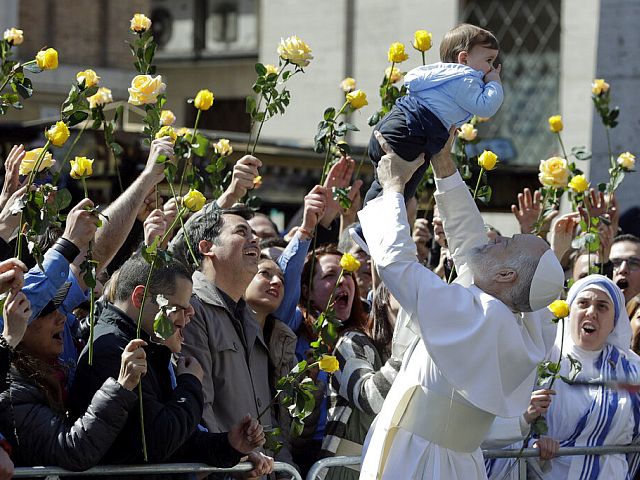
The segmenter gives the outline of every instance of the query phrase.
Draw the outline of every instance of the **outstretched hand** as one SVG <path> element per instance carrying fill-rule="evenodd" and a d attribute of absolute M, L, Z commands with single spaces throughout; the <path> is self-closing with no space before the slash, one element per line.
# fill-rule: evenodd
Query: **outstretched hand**
<path fill-rule="evenodd" d="M 425 157 L 423 153 L 411 162 L 405 160 L 395 153 L 393 149 L 384 138 L 380 132 L 374 130 L 374 134 L 382 149 L 385 153 L 380 160 L 377 167 L 377 172 L 378 180 L 384 191 L 389 191 L 402 193 L 406 184 L 417 170 L 425 161 Z"/>

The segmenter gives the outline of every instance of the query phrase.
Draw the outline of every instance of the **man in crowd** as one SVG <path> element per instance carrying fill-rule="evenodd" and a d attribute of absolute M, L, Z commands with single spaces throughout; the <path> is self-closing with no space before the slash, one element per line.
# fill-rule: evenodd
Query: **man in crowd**
<path fill-rule="evenodd" d="M 496 416 L 517 418 L 527 409 L 538 362 L 544 359 L 553 344 L 556 328 L 546 307 L 561 294 L 564 278 L 563 269 L 544 240 L 532 235 L 498 236 L 488 243 L 483 220 L 466 186 L 449 155 L 453 135 L 441 153 L 432 159 L 437 189 L 436 198 L 458 275 L 457 283 L 448 285 L 417 261 L 415 246 L 411 240 L 403 195 L 404 187 L 421 161 L 406 162 L 395 154 L 383 138 L 376 134 L 385 154 L 376 171 L 385 195 L 369 203 L 359 215 L 372 257 L 384 282 L 410 318 L 409 326 L 417 337 L 406 353 L 403 367 L 386 399 L 382 410 L 371 428 L 365 445 L 361 479 L 421 478 L 464 479 L 487 478 L 480 447 Z"/>
<path fill-rule="evenodd" d="M 613 281 L 623 292 L 634 336 L 634 344 L 640 330 L 640 239 L 634 235 L 628 234 L 624 234 L 616 237 L 613 242 L 610 253 L 610 260 L 613 265 Z"/>
<path fill-rule="evenodd" d="M 216 466 L 229 467 L 239 462 L 243 456 L 264 444 L 264 435 L 258 422 L 247 415 L 240 417 L 227 433 L 214 433 L 204 432 L 197 428 L 203 409 L 202 383 L 203 373 L 199 363 L 191 357 L 181 357 L 178 363 L 176 385 L 173 389 L 169 366 L 171 351 L 167 346 L 154 342 L 154 319 L 159 310 L 158 306 L 160 294 L 169 302 L 166 306 L 185 318 L 173 321 L 181 330 L 194 312 L 189 302 L 192 290 L 190 272 L 178 261 L 170 261 L 155 268 L 149 278 L 150 264 L 139 254 L 134 254 L 120 269 L 114 295 L 114 304 L 106 304 L 96 323 L 93 358 L 93 365 L 88 364 L 88 348 L 84 349 L 79 360 L 74 387 L 70 397 L 76 413 L 86 408 L 94 394 L 106 378 L 117 376 L 119 367 L 118 359 L 123 349 L 131 339 L 140 338 L 146 342 L 147 373 L 142 380 L 142 394 L 146 445 L 149 462 L 205 462 Z M 125 427 L 104 458 L 104 463 L 141 463 L 143 459 L 140 423 L 140 413 L 138 409 L 130 413 Z M 252 453 L 249 458 L 256 467 L 253 474 L 261 475 L 269 472 L 272 464 L 268 457 Z M 140 336 L 135 329 L 142 308 Z M 148 277 L 150 282 L 145 296 L 145 283 Z"/>
<path fill-rule="evenodd" d="M 240 420 L 247 412 L 267 426 L 274 422 L 269 408 L 271 394 L 268 381 L 268 349 L 265 343 L 260 326 L 242 298 L 247 287 L 256 273 L 260 253 L 258 240 L 247 221 L 253 213 L 242 205 L 228 209 L 212 208 L 188 223 L 187 234 L 200 265 L 199 270 L 193 273 L 193 296 L 190 302 L 195 312 L 190 324 L 184 331 L 185 337 L 184 353 L 195 357 L 203 367 L 204 411 L 202 419 L 205 427 L 212 432 L 226 431 Z M 291 462 L 289 451 L 284 447 L 278 454 L 278 460 Z"/>

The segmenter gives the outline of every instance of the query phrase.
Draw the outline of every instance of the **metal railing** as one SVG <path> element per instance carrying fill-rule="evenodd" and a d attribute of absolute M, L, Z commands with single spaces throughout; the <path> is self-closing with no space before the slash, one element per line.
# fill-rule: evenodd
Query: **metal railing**
<path fill-rule="evenodd" d="M 80 476 L 135 475 L 146 475 L 192 473 L 238 473 L 251 471 L 253 467 L 251 463 L 244 462 L 230 468 L 221 468 L 199 463 L 183 463 L 161 464 L 97 466 L 81 472 L 75 472 L 56 467 L 24 467 L 16 468 L 13 478 L 45 478 L 45 480 L 58 480 L 60 476 Z M 282 462 L 275 462 L 273 471 L 289 473 L 295 480 L 303 480 L 300 474 L 292 465 Z"/>
<path fill-rule="evenodd" d="M 610 445 L 598 447 L 563 447 L 559 449 L 557 456 L 596 455 L 604 455 L 624 453 L 636 453 L 640 452 L 640 445 Z M 497 458 L 518 458 L 519 466 L 518 470 L 519 474 L 518 478 L 522 480 L 526 480 L 526 459 L 539 457 L 540 449 L 526 448 L 520 454 L 520 449 L 499 449 L 483 450 L 483 456 L 488 459 Z M 320 474 L 326 469 L 332 467 L 355 465 L 359 465 L 361 461 L 361 456 L 336 456 L 322 459 L 316 462 L 309 471 L 306 480 L 317 480 Z"/>

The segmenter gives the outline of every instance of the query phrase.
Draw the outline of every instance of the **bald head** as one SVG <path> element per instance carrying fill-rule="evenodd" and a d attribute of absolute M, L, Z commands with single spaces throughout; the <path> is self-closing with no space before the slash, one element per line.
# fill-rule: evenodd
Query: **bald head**
<path fill-rule="evenodd" d="M 549 250 L 549 245 L 539 237 L 529 234 L 519 234 L 512 237 L 497 236 L 484 245 L 473 248 L 469 253 L 469 265 L 473 274 L 475 285 L 479 288 L 500 300 L 514 311 L 523 312 L 532 311 L 532 306 L 530 300 L 531 286 L 542 256 Z"/>

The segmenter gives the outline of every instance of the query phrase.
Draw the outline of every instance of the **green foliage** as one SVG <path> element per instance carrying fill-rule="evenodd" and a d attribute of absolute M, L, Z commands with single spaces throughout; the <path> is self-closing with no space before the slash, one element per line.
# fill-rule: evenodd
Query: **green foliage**
<path fill-rule="evenodd" d="M 618 125 L 619 107 L 610 107 L 610 89 L 598 95 L 592 94 L 592 100 L 597 112 L 600 116 L 605 127 L 609 129 L 614 128 Z"/>
<path fill-rule="evenodd" d="M 392 84 L 390 84 L 386 75 L 384 75 L 379 88 L 379 92 L 381 100 L 381 108 L 378 110 L 368 118 L 368 126 L 376 126 L 382 118 L 389 112 L 397 100 L 399 98 L 407 94 L 407 88 L 403 85 L 399 88 Z M 406 72 L 402 72 L 403 76 Z"/>
<path fill-rule="evenodd" d="M 10 107 L 19 110 L 23 108 L 21 100 L 30 98 L 33 94 L 33 88 L 32 81 L 24 75 L 25 70 L 38 74 L 43 71 L 32 61 L 22 64 L 18 61 L 13 59 L 12 45 L 6 40 L 2 39 L 0 43 L 0 115 L 6 114 Z M 12 91 L 3 93 L 2 92 L 8 84 Z"/>
<path fill-rule="evenodd" d="M 169 317 L 169 315 L 177 310 L 175 306 L 170 306 L 168 300 L 162 295 L 160 294 L 156 296 L 156 302 L 159 308 L 159 310 L 154 319 L 153 327 L 154 333 L 160 340 L 166 340 L 174 334 L 175 330 L 174 324 Z"/>
<path fill-rule="evenodd" d="M 135 40 L 131 42 L 127 42 L 131 52 L 135 59 L 134 64 L 135 69 L 141 74 L 155 74 L 156 68 L 152 63 L 157 46 L 152 33 L 151 28 L 141 33 L 136 33 L 137 36 Z"/>

